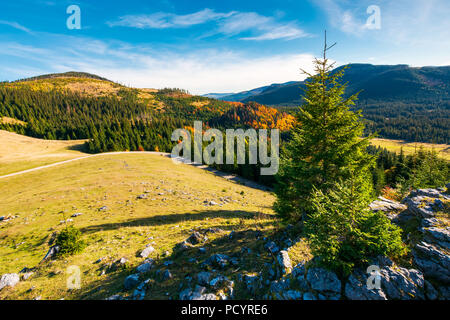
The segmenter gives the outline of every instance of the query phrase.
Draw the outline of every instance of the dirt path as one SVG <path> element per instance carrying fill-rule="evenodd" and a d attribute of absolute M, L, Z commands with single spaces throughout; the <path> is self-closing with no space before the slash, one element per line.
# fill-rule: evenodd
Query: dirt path
<path fill-rule="evenodd" d="M 142 154 L 148 154 L 164 156 L 170 158 L 170 153 L 155 152 L 145 151 L 141 152 L 135 151 L 137 152 L 114 152 L 94 154 L 63 161 L 30 169 L 25 170 L 1 176 L 0 175 L 0 179 L 2 179 L 20 175 L 53 167 L 77 161 L 94 157 L 113 155 Z M 202 164 L 190 163 L 188 164 L 182 161 L 178 161 L 184 164 L 191 165 L 203 170 L 206 170 L 214 174 L 227 180 L 235 182 L 249 187 L 266 191 L 271 191 L 272 189 L 266 186 L 259 184 L 258 183 L 241 177 L 233 174 L 223 172 L 207 166 Z"/>

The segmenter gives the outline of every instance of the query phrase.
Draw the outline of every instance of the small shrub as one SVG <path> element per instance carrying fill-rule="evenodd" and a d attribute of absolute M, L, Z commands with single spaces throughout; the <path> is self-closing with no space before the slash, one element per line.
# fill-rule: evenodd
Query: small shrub
<path fill-rule="evenodd" d="M 81 238 L 82 234 L 80 230 L 72 226 L 68 226 L 59 233 L 56 239 L 55 243 L 60 249 L 57 256 L 64 256 L 76 254 L 82 252 L 86 246 L 86 242 Z"/>

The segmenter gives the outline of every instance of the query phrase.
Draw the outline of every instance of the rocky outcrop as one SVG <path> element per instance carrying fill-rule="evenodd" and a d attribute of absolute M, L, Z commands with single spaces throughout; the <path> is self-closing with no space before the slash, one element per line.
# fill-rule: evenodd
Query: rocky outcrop
<path fill-rule="evenodd" d="M 450 196 L 437 189 L 421 189 L 412 192 L 403 202 L 407 205 L 407 211 L 415 216 L 419 222 L 418 235 L 419 241 L 412 243 L 413 247 L 412 253 L 413 257 L 413 261 L 417 268 L 422 271 L 426 278 L 438 284 L 438 290 L 441 298 L 450 299 L 449 291 L 450 285 L 450 211 Z"/>

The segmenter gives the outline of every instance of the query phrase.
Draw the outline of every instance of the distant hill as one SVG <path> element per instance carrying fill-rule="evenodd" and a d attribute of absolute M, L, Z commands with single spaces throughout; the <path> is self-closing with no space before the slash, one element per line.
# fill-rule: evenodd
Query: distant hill
<path fill-rule="evenodd" d="M 99 80 L 113 82 L 109 80 L 100 76 L 84 72 L 81 72 L 71 71 L 69 72 L 61 73 L 57 73 L 42 75 L 18 80 L 15 82 L 30 81 L 59 78 L 71 77 L 76 78 L 82 78 Z"/>
<path fill-rule="evenodd" d="M 289 82 L 280 84 L 274 84 L 257 88 L 247 91 L 245 91 L 237 93 L 211 93 L 203 96 L 208 97 L 226 101 L 239 102 L 246 100 L 251 97 L 258 95 L 271 90 L 292 84 L 297 83 L 293 81 Z"/>

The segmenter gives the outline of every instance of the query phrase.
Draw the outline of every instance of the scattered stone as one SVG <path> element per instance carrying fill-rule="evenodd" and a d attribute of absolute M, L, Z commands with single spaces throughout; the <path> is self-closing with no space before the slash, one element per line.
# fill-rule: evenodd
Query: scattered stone
<path fill-rule="evenodd" d="M 271 241 L 270 241 L 266 243 L 264 247 L 270 252 L 273 254 L 275 254 L 279 252 L 280 250 L 278 246 L 277 246 L 275 242 Z"/>
<path fill-rule="evenodd" d="M 182 241 L 184 242 L 179 243 L 175 246 L 175 250 L 184 251 L 189 249 L 193 247 L 191 244 L 186 241 Z"/>
<path fill-rule="evenodd" d="M 151 253 L 155 251 L 155 249 L 151 246 L 149 246 L 145 248 L 140 254 L 141 257 L 143 258 L 147 258 Z"/>
<path fill-rule="evenodd" d="M 197 276 L 197 280 L 200 285 L 206 286 L 209 282 L 211 277 L 211 273 L 209 272 L 200 272 Z"/>
<path fill-rule="evenodd" d="M 312 289 L 320 292 L 330 297 L 341 293 L 341 283 L 336 274 L 330 271 L 326 270 L 322 268 L 310 268 L 307 273 L 306 278 L 310 285 Z"/>
<path fill-rule="evenodd" d="M 146 262 L 148 263 L 144 263 L 140 265 L 136 268 L 136 271 L 139 273 L 145 273 L 149 272 L 152 268 L 152 263 Z"/>
<path fill-rule="evenodd" d="M 280 266 L 281 266 L 282 274 L 286 274 L 291 272 L 292 268 L 292 266 L 290 258 L 288 252 L 284 250 L 280 251 L 277 257 L 277 260 Z"/>
<path fill-rule="evenodd" d="M 187 239 L 186 238 L 186 242 L 191 244 L 194 245 L 201 243 L 202 243 L 208 240 L 208 238 L 204 235 L 203 235 L 196 231 Z"/>
<path fill-rule="evenodd" d="M 54 258 L 59 251 L 60 249 L 60 247 L 56 245 L 52 246 L 51 246 L 48 251 L 44 258 L 41 261 L 41 263 L 49 259 Z"/>
<path fill-rule="evenodd" d="M 224 276 L 221 275 L 216 277 L 209 282 L 209 286 L 213 288 L 216 288 L 221 284 L 229 280 L 228 279 L 228 278 Z"/>
<path fill-rule="evenodd" d="M 124 286 L 125 290 L 128 290 L 132 289 L 138 285 L 140 281 L 139 278 L 139 274 L 132 274 L 126 278 L 124 282 Z"/>
<path fill-rule="evenodd" d="M 213 234 L 217 233 L 221 233 L 224 232 L 222 229 L 214 227 L 215 228 L 208 228 L 205 232 L 205 234 L 209 233 L 213 233 Z"/>
<path fill-rule="evenodd" d="M 107 211 L 108 209 L 108 207 L 106 206 L 104 206 L 100 208 L 99 207 L 99 211 Z"/>
<path fill-rule="evenodd" d="M 82 213 L 76 213 L 71 216 L 72 217 L 77 217 L 82 215 Z"/>
<path fill-rule="evenodd" d="M 227 266 L 230 259 L 227 255 L 221 254 L 214 254 L 205 261 L 205 265 L 206 264 L 221 268 L 225 268 Z"/>
<path fill-rule="evenodd" d="M 146 194 L 140 194 L 142 195 L 138 195 L 137 198 L 139 200 L 147 199 L 148 197 L 148 195 Z"/>
<path fill-rule="evenodd" d="M 6 287 L 13 287 L 19 283 L 20 281 L 20 277 L 19 275 L 15 273 L 10 273 L 12 274 L 5 274 L 1 276 L 0 281 L 0 290 L 1 290 Z"/>

